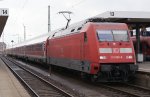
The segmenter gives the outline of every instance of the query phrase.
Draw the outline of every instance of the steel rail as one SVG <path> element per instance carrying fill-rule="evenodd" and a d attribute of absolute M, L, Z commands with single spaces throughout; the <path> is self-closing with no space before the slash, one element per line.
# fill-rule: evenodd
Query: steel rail
<path fill-rule="evenodd" d="M 150 89 L 140 86 L 130 84 L 126 83 L 123 83 L 126 85 L 137 88 L 142 89 L 146 91 L 150 92 Z"/>
<path fill-rule="evenodd" d="M 0 56 L 1 59 L 7 66 L 13 73 L 24 85 L 26 85 L 27 88 L 31 91 L 34 96 L 39 97 L 40 97 L 28 84 L 15 72 L 8 64 L 5 59 L 4 59 L 1 57 Z"/>
<path fill-rule="evenodd" d="M 119 84 L 118 83 L 116 87 L 116 84 L 115 86 L 113 85 L 114 86 L 107 84 L 99 84 L 99 85 L 107 88 L 110 89 L 121 92 L 121 93 L 126 94 L 133 97 L 150 97 L 150 89 L 143 87 L 130 84 L 126 83 L 119 83 Z M 145 91 L 145 95 L 144 93 L 140 93 L 141 90 L 141 92 L 144 91 Z M 139 90 L 137 91 L 140 91 L 137 93 L 135 93 L 135 91 Z M 132 91 L 129 90 L 133 89 L 132 90 Z M 119 85 L 121 86 L 118 86 L 118 84 Z"/>
<path fill-rule="evenodd" d="M 98 84 L 101 86 L 115 91 L 119 92 L 123 94 L 129 95 L 129 97 L 142 97 L 140 96 L 135 94 L 129 93 L 131 92 L 124 91 L 120 89 L 107 85 L 102 84 Z"/>

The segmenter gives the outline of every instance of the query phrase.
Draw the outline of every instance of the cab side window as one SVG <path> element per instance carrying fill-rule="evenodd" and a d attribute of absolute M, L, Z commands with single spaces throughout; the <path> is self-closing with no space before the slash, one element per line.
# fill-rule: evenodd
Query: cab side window
<path fill-rule="evenodd" d="M 87 42 L 87 35 L 85 31 L 84 34 L 84 42 Z"/>

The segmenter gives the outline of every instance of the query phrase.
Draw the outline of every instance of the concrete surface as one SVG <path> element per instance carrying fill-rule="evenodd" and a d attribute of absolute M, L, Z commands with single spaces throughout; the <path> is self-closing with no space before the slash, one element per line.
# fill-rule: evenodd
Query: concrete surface
<path fill-rule="evenodd" d="M 20 83 L 11 72 L 8 68 L 3 62 L 0 58 L 0 97 L 31 97 L 28 93 Z"/>
<path fill-rule="evenodd" d="M 138 63 L 139 68 L 139 72 L 140 71 L 150 72 L 150 62 L 141 62 L 143 63 Z"/>

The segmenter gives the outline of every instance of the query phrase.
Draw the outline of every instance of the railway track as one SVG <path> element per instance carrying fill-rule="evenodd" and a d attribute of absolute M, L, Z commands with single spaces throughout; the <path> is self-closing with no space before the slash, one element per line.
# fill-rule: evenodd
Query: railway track
<path fill-rule="evenodd" d="M 118 84 L 100 84 L 100 86 L 102 86 L 106 88 L 110 89 L 114 91 L 117 91 L 119 93 L 120 91 L 120 95 L 121 94 L 127 95 L 127 97 L 150 97 L 150 89 L 138 86 L 124 83 L 118 83 L 120 84 L 116 83 Z"/>
<path fill-rule="evenodd" d="M 149 89 L 137 86 L 128 84 L 124 84 L 124 83 L 122 84 L 118 83 L 120 84 L 116 83 L 118 84 L 101 84 L 96 86 L 95 89 L 97 86 L 98 90 L 99 90 L 99 89 L 106 92 L 107 94 L 108 92 L 108 97 L 150 97 L 150 91 Z M 57 96 L 60 97 L 67 97 L 65 96 Z M 49 97 L 47 96 L 41 96 L 44 97 Z M 111 94 L 114 96 L 109 96 Z M 20 66 L 23 67 L 25 66 Z M 71 96 L 66 96 L 69 97 Z M 32 71 L 31 69 L 30 71 Z M 39 95 L 38 97 L 40 97 Z M 52 97 L 54 97 L 53 95 Z M 79 97 L 78 95 L 77 97 Z M 94 95 L 93 97 L 95 97 Z M 96 97 L 98 97 L 97 95 Z M 102 90 L 103 89 L 105 90 Z"/>
<path fill-rule="evenodd" d="M 27 70 L 27 69 L 24 68 L 19 66 L 19 63 L 17 63 L 12 60 L 5 57 L 0 57 L 3 61 L 13 72 L 21 81 L 22 82 L 23 82 L 30 91 L 31 92 L 32 92 L 31 94 L 35 97 L 75 97 L 70 94 L 59 88 L 51 83 L 40 77 L 32 72 Z"/>

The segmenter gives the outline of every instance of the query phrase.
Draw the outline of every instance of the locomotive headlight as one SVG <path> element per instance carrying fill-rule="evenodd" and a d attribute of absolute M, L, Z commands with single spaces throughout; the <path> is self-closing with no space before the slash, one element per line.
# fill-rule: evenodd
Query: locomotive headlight
<path fill-rule="evenodd" d="M 100 56 L 100 59 L 106 59 L 106 56 Z"/>
<path fill-rule="evenodd" d="M 126 59 L 132 59 L 133 57 L 131 54 L 130 56 L 126 56 Z"/>

